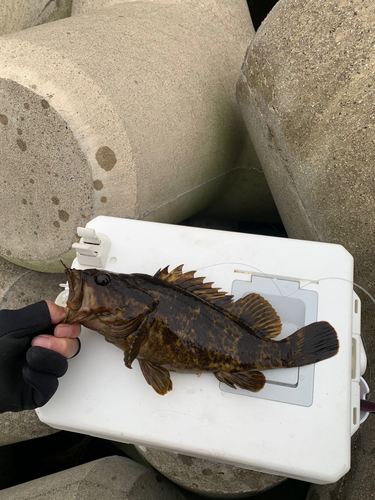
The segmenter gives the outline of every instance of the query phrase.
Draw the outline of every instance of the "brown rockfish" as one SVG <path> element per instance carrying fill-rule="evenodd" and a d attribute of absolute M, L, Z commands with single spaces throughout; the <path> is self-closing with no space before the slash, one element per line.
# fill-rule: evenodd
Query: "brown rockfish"
<path fill-rule="evenodd" d="M 281 331 L 282 326 L 279 317 L 271 305 L 260 295 L 252 293 L 234 302 L 232 297 L 201 278 L 194 277 L 195 271 L 183 273 L 181 265 L 169 273 L 168 266 L 153 276 L 143 274 L 117 274 L 106 271 L 93 269 L 85 270 L 65 269 L 69 285 L 68 310 L 64 323 L 79 323 L 102 334 L 106 340 L 124 351 L 124 360 L 126 367 L 131 368 L 133 361 L 137 358 L 146 381 L 161 396 L 173 389 L 169 371 L 190 372 L 212 372 L 218 380 L 233 388 L 237 387 L 254 392 L 261 390 L 265 383 L 265 375 L 260 371 L 274 368 L 302 366 L 330 358 L 338 352 L 339 346 L 337 335 L 334 329 L 329 323 L 322 321 L 305 326 L 287 338 L 280 341 L 273 340 Z"/>

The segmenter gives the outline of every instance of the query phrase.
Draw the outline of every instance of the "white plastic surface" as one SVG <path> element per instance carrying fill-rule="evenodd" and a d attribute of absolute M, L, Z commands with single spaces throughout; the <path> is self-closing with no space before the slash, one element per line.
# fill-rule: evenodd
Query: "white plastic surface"
<path fill-rule="evenodd" d="M 61 380 L 59 389 L 50 402 L 37 412 L 41 420 L 54 427 L 128 443 L 136 443 L 316 483 L 331 483 L 343 476 L 350 469 L 350 448 L 351 434 L 359 425 L 359 418 L 353 422 L 353 405 L 359 408 L 359 349 L 355 353 L 356 370 L 352 381 L 353 259 L 343 247 L 336 245 L 236 233 L 104 217 L 98 217 L 87 225 L 108 237 L 112 243 L 105 268 L 110 271 L 128 273 L 141 272 L 151 274 L 167 265 L 174 267 L 185 263 L 184 270 L 198 270 L 197 275 L 204 276 L 229 293 L 237 280 L 249 284 L 258 277 L 277 280 L 281 296 L 289 294 L 285 287 L 293 281 L 298 289 L 312 292 L 317 296 L 316 319 L 329 321 L 339 334 L 340 348 L 338 355 L 313 366 L 313 384 L 312 403 L 308 406 L 257 397 L 245 397 L 237 393 L 223 392 L 214 375 L 172 374 L 173 391 L 164 396 L 158 396 L 144 380 L 136 361 L 131 371 L 124 367 L 122 351 L 107 343 L 99 334 L 83 329 L 81 354 L 69 362 L 69 371 Z"/>
<path fill-rule="evenodd" d="M 367 361 L 361 337 L 360 336 L 361 332 L 360 327 L 361 314 L 360 299 L 354 291 L 353 293 L 353 299 L 352 340 L 352 356 L 351 367 L 352 371 L 351 375 L 352 381 L 351 380 L 352 390 L 351 398 L 352 414 L 352 435 L 357 430 L 362 420 L 360 407 L 361 389 L 361 375 L 363 374 L 367 364 Z"/>
<path fill-rule="evenodd" d="M 82 228 L 77 228 L 77 233 L 81 238 L 79 243 L 75 243 L 72 245 L 75 250 L 77 255 L 76 259 L 79 266 L 84 267 L 104 268 L 106 264 L 111 244 L 110 239 L 104 234 L 99 233 L 97 234 L 93 228 Z"/>

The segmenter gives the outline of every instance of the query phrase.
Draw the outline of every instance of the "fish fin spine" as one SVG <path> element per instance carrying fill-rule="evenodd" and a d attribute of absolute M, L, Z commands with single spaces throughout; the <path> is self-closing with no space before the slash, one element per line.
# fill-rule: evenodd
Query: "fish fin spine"
<path fill-rule="evenodd" d="M 285 366 L 295 367 L 296 366 L 302 366 L 315 363 L 332 357 L 338 353 L 339 349 L 339 341 L 335 330 L 327 321 L 321 321 L 313 323 L 302 328 L 290 336 L 279 342 L 286 346 L 287 352 L 283 358 L 287 360 Z"/>
<path fill-rule="evenodd" d="M 208 302 L 224 309 L 228 307 L 232 304 L 232 296 L 223 291 L 218 288 L 212 288 L 213 282 L 204 282 L 205 278 L 203 277 L 194 277 L 196 271 L 191 271 L 184 273 L 182 272 L 183 264 L 168 272 L 168 266 L 158 271 L 154 276 L 172 285 L 177 286 L 194 294 L 200 298 Z"/>
<path fill-rule="evenodd" d="M 236 389 L 237 387 L 241 389 L 246 390 L 253 392 L 258 392 L 265 386 L 266 379 L 263 373 L 259 371 L 249 371 L 247 372 L 238 372 L 234 373 L 216 372 L 215 374 L 216 378 L 230 387 Z"/>

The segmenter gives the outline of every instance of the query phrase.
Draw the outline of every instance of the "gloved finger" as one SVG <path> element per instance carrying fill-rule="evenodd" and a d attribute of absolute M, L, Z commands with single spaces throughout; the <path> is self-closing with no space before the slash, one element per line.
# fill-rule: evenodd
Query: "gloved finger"
<path fill-rule="evenodd" d="M 65 338 L 57 338 L 53 336 L 47 335 L 39 335 L 32 340 L 31 345 L 33 346 L 37 346 L 51 350 L 56 352 L 68 359 L 72 358 L 78 353 L 80 346 L 78 339 L 74 338 L 73 339 Z"/>
<path fill-rule="evenodd" d="M 79 336 L 81 332 L 81 325 L 78 323 L 67 325 L 69 324 L 60 324 L 55 327 L 54 332 L 55 337 L 58 337 L 75 338 Z"/>
<path fill-rule="evenodd" d="M 48 307 L 45 301 L 41 301 L 17 310 L 2 310 L 2 320 L 0 337 L 3 337 L 9 334 L 13 334 L 13 338 L 20 339 L 30 336 L 37 332 L 47 328 L 50 326 L 50 315 Z"/>
<path fill-rule="evenodd" d="M 34 390 L 33 395 L 33 399 L 36 407 L 42 406 L 48 402 L 55 393 L 58 387 L 58 381 L 57 377 L 50 373 L 42 373 L 38 371 L 33 370 L 26 364 L 22 371 L 25 382 L 31 386 Z"/>
<path fill-rule="evenodd" d="M 63 376 L 66 372 L 68 368 L 68 363 L 66 358 L 57 352 L 52 350 L 43 348 L 43 347 L 36 346 L 29 349 L 26 354 L 26 358 L 27 366 L 36 372 L 53 374 L 55 377 L 59 377 Z"/>
<path fill-rule="evenodd" d="M 65 317 L 67 313 L 67 308 L 62 307 L 48 300 L 44 301 L 46 302 L 49 312 L 51 319 L 51 323 L 53 324 L 57 324 L 61 322 Z"/>

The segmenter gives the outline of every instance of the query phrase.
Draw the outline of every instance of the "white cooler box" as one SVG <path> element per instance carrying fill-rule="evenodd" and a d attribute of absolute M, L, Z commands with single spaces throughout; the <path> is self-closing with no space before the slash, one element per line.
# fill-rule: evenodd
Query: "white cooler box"
<path fill-rule="evenodd" d="M 123 352 L 109 343 L 99 334 L 83 327 L 81 336 L 82 352 L 69 362 L 69 372 L 61 379 L 58 391 L 49 403 L 37 410 L 40 419 L 52 427 L 126 443 L 143 445 L 315 483 L 333 483 L 349 471 L 351 436 L 360 426 L 360 378 L 365 369 L 365 355 L 360 336 L 360 302 L 353 290 L 353 258 L 342 246 L 329 244 L 114 218 L 101 216 L 86 225 L 94 231 L 81 230 L 81 244 L 75 244 L 77 255 L 72 267 L 79 269 L 90 267 L 102 267 L 111 272 L 152 274 L 170 264 L 170 270 L 184 263 L 184 271 L 197 270 L 197 276 L 205 276 L 217 286 L 234 295 L 235 300 L 251 292 L 260 293 L 274 306 L 283 324 L 281 339 L 306 324 L 321 320 L 329 321 L 339 334 L 340 352 L 332 358 L 306 367 L 266 371 L 266 387 L 258 393 L 232 389 L 221 383 L 211 374 L 186 374 L 172 373 L 173 390 L 163 397 L 159 395 L 146 383 L 136 360 L 131 371 L 123 364 Z"/>

